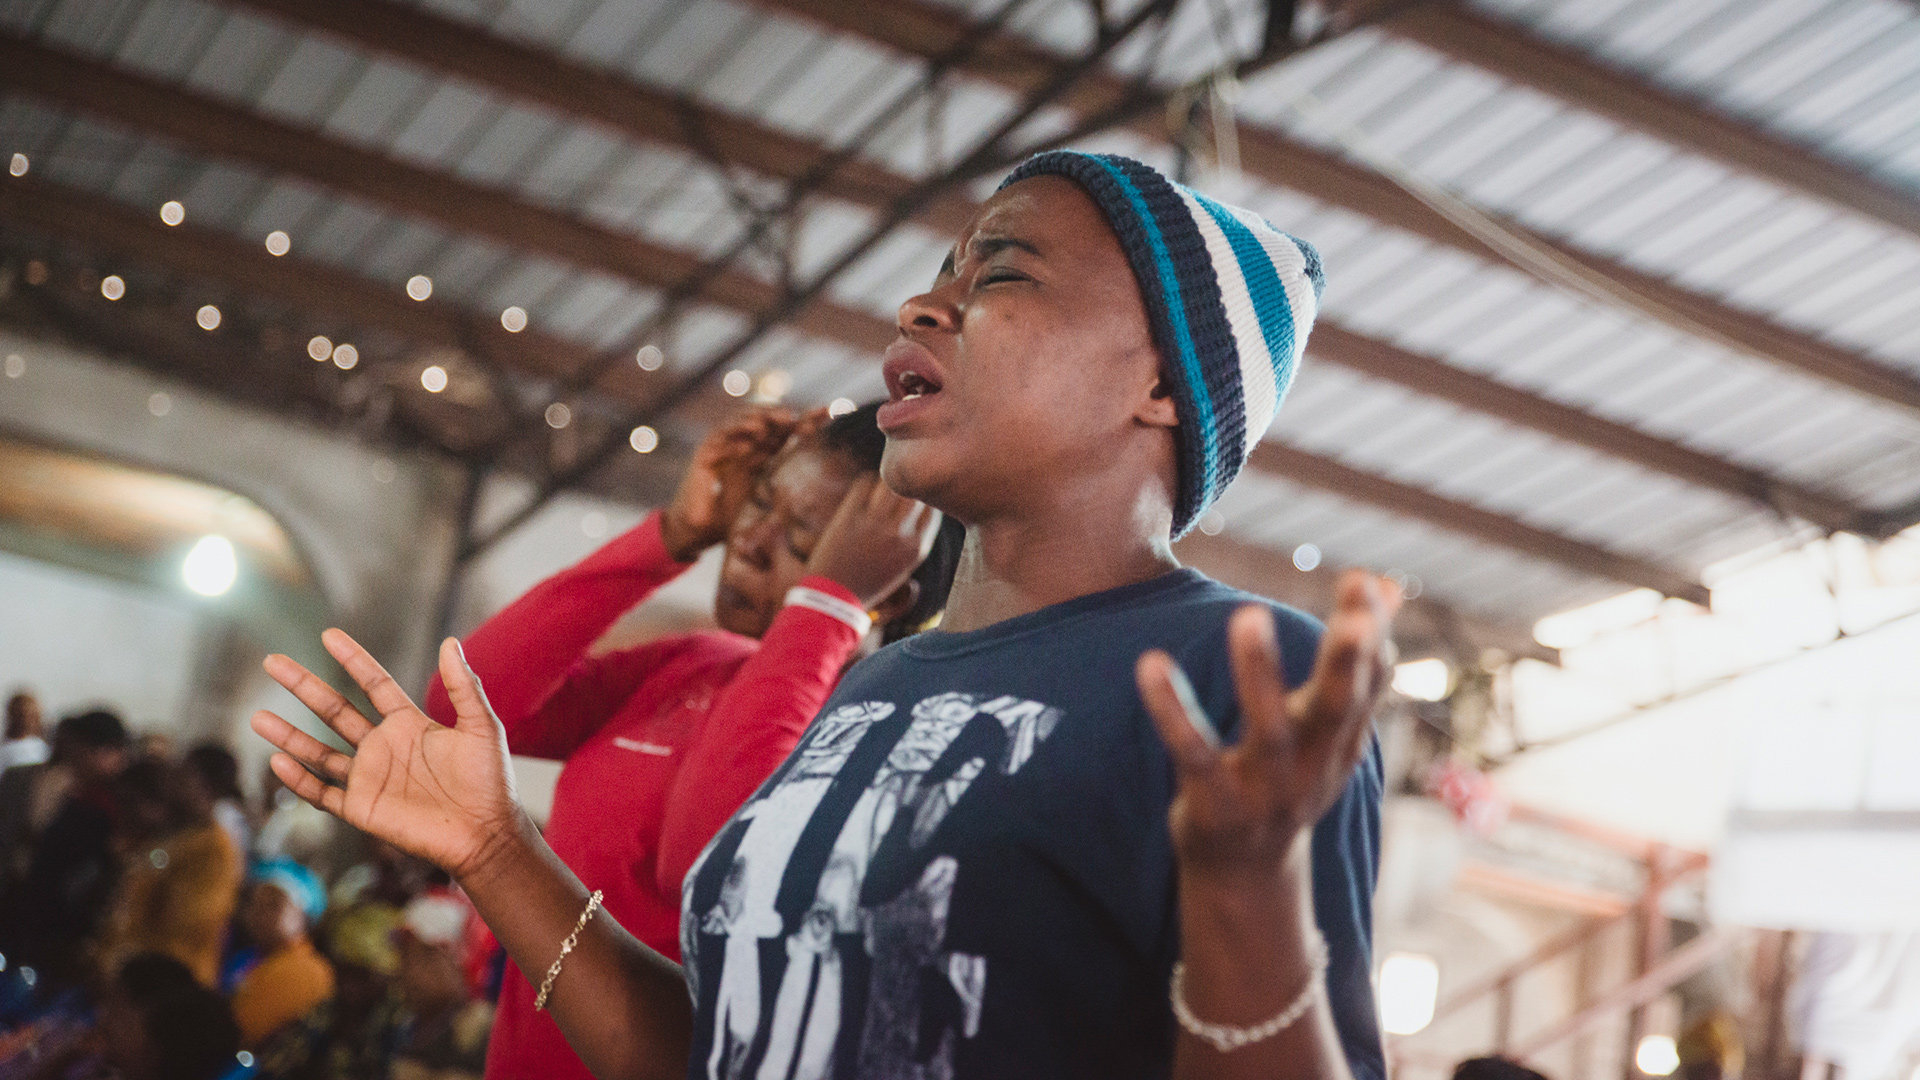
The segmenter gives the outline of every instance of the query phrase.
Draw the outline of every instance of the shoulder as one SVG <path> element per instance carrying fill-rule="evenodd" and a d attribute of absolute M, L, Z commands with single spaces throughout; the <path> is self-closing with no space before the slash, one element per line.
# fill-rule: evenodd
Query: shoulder
<path fill-rule="evenodd" d="M 1254 605 L 1265 607 L 1273 613 L 1276 629 L 1283 646 L 1292 640 L 1316 645 L 1324 629 L 1319 619 L 1293 606 L 1244 590 L 1223 584 L 1195 572 L 1193 583 L 1179 594 L 1182 605 L 1218 618 L 1225 618 L 1243 606 Z"/>

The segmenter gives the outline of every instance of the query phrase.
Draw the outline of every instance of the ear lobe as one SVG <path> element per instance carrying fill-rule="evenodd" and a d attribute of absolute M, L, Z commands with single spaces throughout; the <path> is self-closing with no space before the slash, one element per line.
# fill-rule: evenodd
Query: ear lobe
<path fill-rule="evenodd" d="M 1136 420 L 1148 426 L 1172 428 L 1178 426 L 1178 418 L 1171 385 L 1163 377 L 1155 381 L 1149 396 L 1140 405 L 1135 414 Z"/>

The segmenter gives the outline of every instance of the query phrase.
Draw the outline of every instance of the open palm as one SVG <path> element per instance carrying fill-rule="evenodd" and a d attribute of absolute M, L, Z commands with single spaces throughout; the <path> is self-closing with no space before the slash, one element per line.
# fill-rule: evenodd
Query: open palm
<path fill-rule="evenodd" d="M 1141 695 L 1175 761 L 1179 784 L 1168 818 L 1177 854 L 1189 870 L 1237 872 L 1275 867 L 1304 829 L 1310 828 L 1340 795 L 1365 749 L 1371 715 L 1388 680 L 1391 648 L 1387 636 L 1398 595 L 1385 597 L 1370 576 L 1356 572 L 1343 576 L 1311 678 L 1295 691 L 1284 687 L 1271 610 L 1253 604 L 1234 613 L 1228 628 L 1229 655 L 1241 713 L 1241 734 L 1235 745 L 1223 746 L 1178 665 L 1164 651 L 1151 651 L 1140 658 L 1137 674 Z"/>
<path fill-rule="evenodd" d="M 517 810 L 504 732 L 454 638 L 441 644 L 439 671 L 456 711 L 456 724 L 444 727 L 422 712 L 367 650 L 338 629 L 322 635 L 323 645 L 364 691 L 381 716 L 377 724 L 367 719 L 340 693 L 291 658 L 277 654 L 266 658 L 264 669 L 348 743 L 352 752 L 337 751 L 303 732 L 278 715 L 264 710 L 252 716 L 253 729 L 282 751 L 271 759 L 271 769 L 297 795 L 360 829 L 461 877 L 483 859 L 489 841 L 507 831 Z"/>

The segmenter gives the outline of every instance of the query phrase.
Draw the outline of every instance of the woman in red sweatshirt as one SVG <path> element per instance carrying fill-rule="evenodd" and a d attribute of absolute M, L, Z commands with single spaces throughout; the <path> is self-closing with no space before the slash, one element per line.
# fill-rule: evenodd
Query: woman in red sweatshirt
<path fill-rule="evenodd" d="M 703 442 L 671 503 L 578 564 L 554 575 L 474 630 L 463 645 L 504 724 L 512 753 L 564 761 L 545 834 L 556 853 L 584 879 L 604 884 L 607 911 L 655 950 L 677 958 L 681 881 L 708 840 L 789 753 L 875 624 L 893 638 L 923 626 L 943 606 L 960 541 L 958 526 L 941 529 L 940 514 L 877 483 L 883 441 L 870 406 L 835 419 L 760 409 L 718 429 Z M 695 632 L 595 656 L 588 650 L 625 612 L 688 568 L 707 547 L 727 545 L 714 612 L 721 631 Z M 535 1010 L 532 983 L 512 971 L 505 980 L 488 1054 L 488 1080 L 590 1077 L 549 1016 Z M 429 713 L 448 724 L 455 714 L 437 674 L 426 698 Z"/>

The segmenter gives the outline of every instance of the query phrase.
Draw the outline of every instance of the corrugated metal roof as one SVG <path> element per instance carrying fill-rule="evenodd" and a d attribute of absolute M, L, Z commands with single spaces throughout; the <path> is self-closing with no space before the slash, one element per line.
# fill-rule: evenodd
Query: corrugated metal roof
<path fill-rule="evenodd" d="M 1920 371 L 1920 240 L 1440 55 L 1376 28 L 1332 42 L 1251 79 L 1238 97 L 1241 118 L 1342 153 L 1364 142 L 1473 205 L 1910 372 Z M 1739 463 L 1885 508 L 1920 496 L 1920 419 L 1898 408 L 1672 329 L 1642 312 L 1589 299 L 1249 176 L 1202 173 L 1196 183 L 1318 244 L 1330 271 L 1323 315 L 1349 328 Z M 419 165 L 505 188 L 530 201 L 705 257 L 728 250 L 744 229 L 743 207 L 773 205 L 781 186 L 281 22 L 202 0 L 35 0 L 0 12 L 0 24 Z M 738 0 L 429 1 L 419 6 L 833 147 L 890 118 L 864 155 L 910 177 L 936 173 L 1015 108 L 1008 91 L 961 77 L 931 101 L 897 106 L 922 69 L 882 47 Z M 1920 194 L 1920 10 L 1894 1 L 1477 0 L 1481 9 Z M 200 157 L 148 136 L 11 94 L 0 101 L 0 149 L 31 153 L 37 174 L 141 208 L 180 198 L 196 222 L 252 238 L 283 228 L 301 253 L 395 285 L 424 272 L 439 295 L 485 312 L 520 304 L 539 327 L 597 349 L 624 343 L 658 306 L 657 292 L 354 201 L 306 182 Z M 1760 507 L 1322 362 L 1309 363 L 1271 436 L 1366 470 L 1559 533 L 1690 570 L 1778 539 L 1784 524 Z M 1221 506 L 1231 536 L 1285 553 L 1310 541 L 1331 560 L 1414 573 L 1429 591 L 1469 611 L 1534 617 L 1619 587 L 1274 477 L 1248 477 Z M 1114 68 L 1195 77 L 1252 43 L 1262 4 L 1184 4 L 1171 24 L 1122 49 Z M 885 318 L 930 276 L 950 238 L 907 225 L 832 286 L 836 300 Z M 881 392 L 872 357 L 782 331 L 752 350 L 741 366 L 787 369 L 799 404 Z M 794 267 L 804 277 L 876 220 L 871 210 L 815 199 L 794 228 Z M 1008 26 L 1061 51 L 1084 47 L 1091 30 L 1085 3 L 1033 0 Z M 685 368 L 745 325 L 738 315 L 703 307 L 678 325 L 669 362 Z M 1172 151 L 1135 133 L 1108 133 L 1089 142 L 1171 166 Z M 1005 0 L 951 3 L 953 9 L 987 19 Z M 766 257 L 743 264 L 770 276 Z"/>

